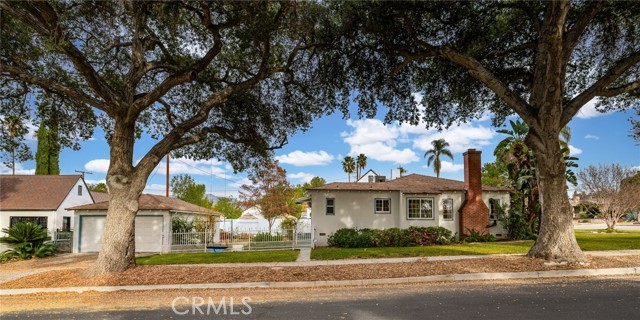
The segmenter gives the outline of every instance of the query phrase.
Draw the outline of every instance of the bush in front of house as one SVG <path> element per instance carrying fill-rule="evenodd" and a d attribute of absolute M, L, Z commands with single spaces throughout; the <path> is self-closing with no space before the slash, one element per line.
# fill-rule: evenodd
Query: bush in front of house
<path fill-rule="evenodd" d="M 267 232 L 263 232 L 261 233 L 257 233 L 252 239 L 253 242 L 258 242 L 279 241 L 284 241 L 284 235 L 280 234 L 281 233 L 271 234 Z"/>
<path fill-rule="evenodd" d="M 15 223 L 12 227 L 1 229 L 7 236 L 0 238 L 0 243 L 4 243 L 9 245 L 13 248 L 0 253 L 0 261 L 6 261 L 16 259 L 30 259 L 33 257 L 41 258 L 54 255 L 56 252 L 56 246 L 48 240 L 47 230 L 38 224 L 30 223 Z"/>
<path fill-rule="evenodd" d="M 328 244 L 333 247 L 346 248 L 390 247 L 399 247 L 422 246 L 447 244 L 453 242 L 452 232 L 446 228 L 440 227 L 411 227 L 407 229 L 391 228 L 382 230 L 372 229 L 342 228 L 338 230 L 329 237 Z"/>
<path fill-rule="evenodd" d="M 492 235 L 489 233 L 485 232 L 481 232 L 471 229 L 467 228 L 467 235 L 464 236 L 464 242 L 495 242 L 496 238 Z"/>
<path fill-rule="evenodd" d="M 362 248 L 371 247 L 373 230 L 369 229 L 343 228 L 339 229 L 328 238 L 328 243 L 330 246 L 344 248 Z"/>

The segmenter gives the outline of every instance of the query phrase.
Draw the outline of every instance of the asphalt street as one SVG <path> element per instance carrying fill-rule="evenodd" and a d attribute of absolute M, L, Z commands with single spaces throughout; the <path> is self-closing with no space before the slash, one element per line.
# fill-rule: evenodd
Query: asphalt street
<path fill-rule="evenodd" d="M 244 302 L 237 300 L 232 311 L 227 300 L 225 306 L 216 300 L 207 312 L 207 302 L 199 308 L 206 314 L 201 314 L 189 304 L 177 305 L 176 312 L 170 307 L 154 310 L 127 310 L 84 312 L 76 310 L 65 310 L 52 312 L 36 311 L 1 315 L 1 319 L 187 319 L 359 319 L 367 320 L 386 319 L 545 319 L 581 320 L 590 319 L 640 319 L 640 278 L 598 279 L 571 281 L 561 280 L 538 283 L 444 283 L 432 288 L 418 283 L 405 291 L 381 287 L 371 288 L 357 288 L 355 292 L 362 292 L 362 298 L 340 298 L 342 288 L 335 288 L 336 299 L 318 301 L 309 296 L 287 302 Z"/>

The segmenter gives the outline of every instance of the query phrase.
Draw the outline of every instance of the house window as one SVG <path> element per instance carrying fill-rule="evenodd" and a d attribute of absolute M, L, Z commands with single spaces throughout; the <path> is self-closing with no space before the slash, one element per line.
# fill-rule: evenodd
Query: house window
<path fill-rule="evenodd" d="M 390 199 L 386 198 L 387 199 L 382 198 L 384 199 L 375 199 L 375 213 L 378 214 L 386 214 L 390 213 Z"/>
<path fill-rule="evenodd" d="M 407 219 L 434 219 L 433 212 L 433 199 L 416 198 L 414 199 L 408 199 L 407 214 Z"/>
<path fill-rule="evenodd" d="M 326 215 L 335 215 L 335 202 L 334 198 L 327 198 L 326 201 Z"/>
<path fill-rule="evenodd" d="M 489 216 L 489 220 L 498 220 L 498 215 L 500 208 L 500 200 L 491 198 L 490 200 L 489 198 L 489 211 L 490 209 Z"/>
<path fill-rule="evenodd" d="M 10 226 L 11 228 L 14 224 L 21 223 L 33 223 L 38 224 L 44 228 L 45 230 L 47 227 L 47 221 L 48 223 L 47 217 L 10 217 Z"/>
<path fill-rule="evenodd" d="M 70 231 L 71 229 L 71 217 L 63 217 L 62 230 L 65 231 Z"/>
<path fill-rule="evenodd" d="M 82 196 L 82 186 L 78 186 L 78 196 Z"/>
<path fill-rule="evenodd" d="M 368 177 L 368 182 L 371 183 L 375 182 L 375 176 L 371 175 L 369 176 Z"/>
<path fill-rule="evenodd" d="M 453 199 L 444 199 L 442 204 L 443 206 L 443 220 L 453 220 Z"/>

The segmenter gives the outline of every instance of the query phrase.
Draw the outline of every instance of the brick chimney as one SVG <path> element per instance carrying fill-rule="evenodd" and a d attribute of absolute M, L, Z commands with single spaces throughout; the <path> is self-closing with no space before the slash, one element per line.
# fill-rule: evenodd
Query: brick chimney
<path fill-rule="evenodd" d="M 464 158 L 464 179 L 466 194 L 465 202 L 460 215 L 460 235 L 468 234 L 467 229 L 479 231 L 480 233 L 488 232 L 489 218 L 489 209 L 482 199 L 481 164 L 481 152 L 474 149 L 470 149 L 463 154 Z"/>

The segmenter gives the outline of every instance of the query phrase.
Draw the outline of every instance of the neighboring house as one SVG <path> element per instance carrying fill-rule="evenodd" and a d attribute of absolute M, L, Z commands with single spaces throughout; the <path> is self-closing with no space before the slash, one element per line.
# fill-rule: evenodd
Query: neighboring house
<path fill-rule="evenodd" d="M 311 219 L 314 229 L 314 239 L 319 246 L 326 246 L 328 238 L 332 233 L 341 228 L 360 228 L 383 229 L 395 227 L 402 228 L 413 226 L 442 226 L 457 234 L 467 233 L 468 229 L 491 233 L 499 238 L 507 235 L 497 217 L 497 206 L 508 205 L 510 200 L 509 189 L 481 186 L 481 152 L 470 148 L 464 155 L 465 182 L 416 174 L 412 174 L 388 181 L 382 178 L 374 178 L 370 183 L 331 183 L 323 186 L 307 189 L 311 196 L 312 210 Z"/>
<path fill-rule="evenodd" d="M 81 175 L 0 175 L 0 228 L 8 228 L 17 222 L 32 222 L 40 224 L 47 229 L 50 235 L 57 230 L 73 230 L 73 212 L 64 209 L 68 207 L 85 204 L 90 204 L 94 202 L 90 193 Z"/>
<path fill-rule="evenodd" d="M 136 252 L 169 252 L 172 244 L 172 218 L 177 215 L 191 219 L 198 217 L 207 218 L 211 216 L 219 216 L 220 214 L 213 211 L 184 201 L 176 198 L 167 197 L 156 195 L 144 194 L 140 196 L 138 211 L 135 221 L 135 240 Z M 72 207 L 67 210 L 75 210 L 75 230 L 73 242 L 73 253 L 99 252 L 109 204 L 108 200 L 102 202 Z"/>
<path fill-rule="evenodd" d="M 263 216 L 259 207 L 252 207 L 243 211 L 242 215 L 237 219 L 224 219 L 219 221 L 219 225 L 222 230 L 229 232 L 264 232 L 268 231 L 269 223 L 267 219 Z M 280 226 L 286 215 L 275 219 L 272 225 L 272 232 L 280 232 Z M 299 225 L 309 224 L 309 218 L 303 215 L 299 220 Z"/>
<path fill-rule="evenodd" d="M 375 179 L 379 177 L 383 177 L 381 176 L 380 176 L 374 171 L 370 169 L 359 178 L 356 182 L 359 183 L 364 183 L 375 182 Z"/>

